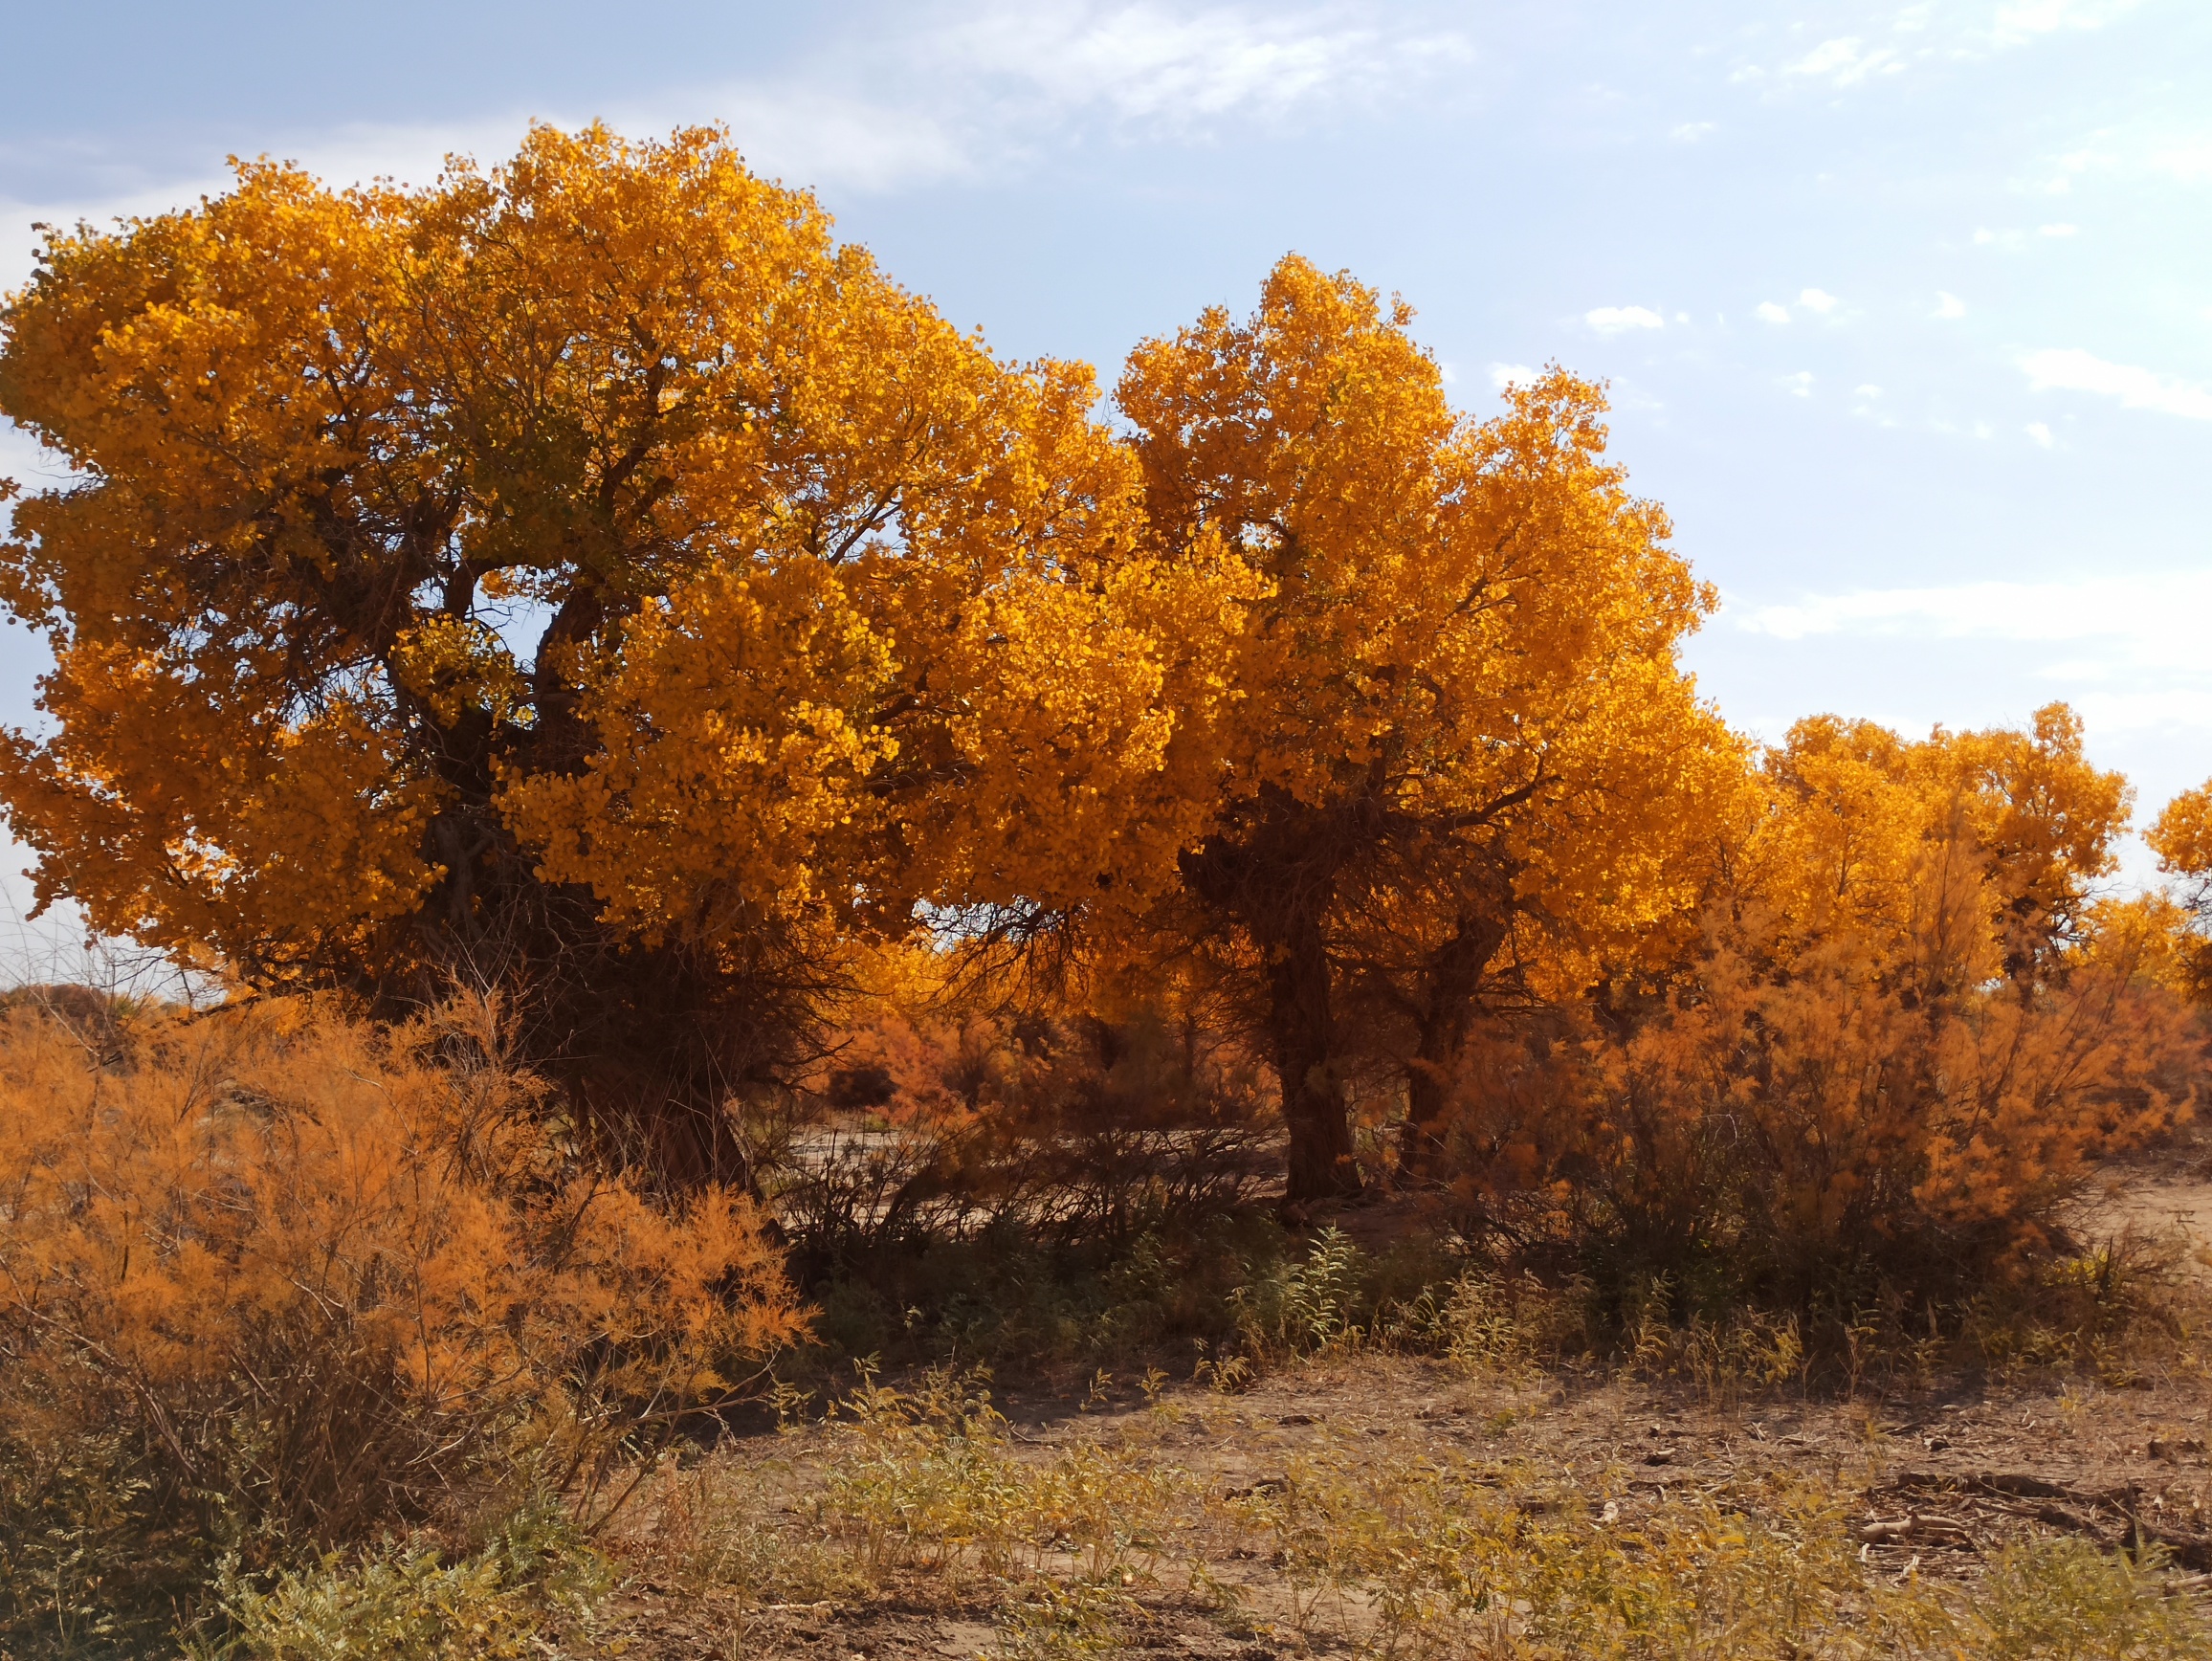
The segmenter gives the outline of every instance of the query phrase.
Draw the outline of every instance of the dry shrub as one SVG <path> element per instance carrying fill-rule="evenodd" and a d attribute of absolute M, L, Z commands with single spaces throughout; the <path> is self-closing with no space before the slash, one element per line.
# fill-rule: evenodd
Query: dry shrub
<path fill-rule="evenodd" d="M 60 1493 L 68 1471 L 98 1455 L 100 1492 L 129 1496 L 115 1554 L 146 1553 L 160 1529 L 172 1531 L 185 1567 L 229 1548 L 251 1567 L 283 1548 L 361 1539 L 387 1525 L 432 1516 L 480 1480 L 493 1454 L 528 1447 L 542 1481 L 590 1483 L 629 1431 L 729 1390 L 802 1322 L 777 1259 L 744 1197 L 710 1186 L 674 1206 L 578 1162 L 535 1078 L 505 1064 L 495 1005 L 473 1004 L 383 1033 L 307 1002 L 270 1001 L 193 1019 L 150 1014 L 104 1053 L 75 1027 L 18 1008 L 0 1030 L 0 1436 L 17 1482 L 10 1533 L 38 1508 L 87 1509 Z M 58 1607 L 75 1594 L 18 1564 L 14 1602 Z"/>
<path fill-rule="evenodd" d="M 1263 1548 L 1283 1578 L 1280 1606 L 1302 1634 L 1332 1626 L 1360 1634 L 1355 1652 L 1378 1657 L 1494 1657 L 1498 1661 L 1648 1661 L 1657 1657 L 1792 1661 L 1806 1657 L 1904 1656 L 1986 1660 L 2035 1656 L 2164 1658 L 2201 1654 L 2212 1624 L 2150 1563 L 2105 1554 L 2079 1540 L 2027 1539 L 2000 1553 L 1985 1585 L 1961 1587 L 1869 1573 L 1853 1541 L 1850 1495 L 1819 1480 L 1730 1484 L 1622 1505 L 1618 1472 L 1584 1487 L 1532 1469 L 1481 1470 L 1450 1459 L 1394 1457 L 1341 1444 L 1293 1458 L 1281 1476 L 1222 1505 L 1235 1530 Z"/>
<path fill-rule="evenodd" d="M 1591 1244 L 1621 1283 L 1669 1275 L 1679 1292 L 1817 1300 L 1875 1284 L 1951 1295 L 2043 1257 L 2063 1243 L 2062 1217 L 2094 1158 L 2158 1139 L 2191 1117 L 2203 1091 L 2203 1044 L 2185 1008 L 2139 969 L 2139 944 L 2115 932 L 2034 982 L 2001 980 L 1972 965 L 1903 965 L 1857 933 L 1836 933 L 1783 955 L 1751 926 L 1719 930 L 1708 952 L 1643 1008 L 1555 1011 L 1544 1024 L 1483 1034 L 1462 1062 L 1454 1140 L 1463 1194 L 1479 1216 L 1520 1236 Z"/>

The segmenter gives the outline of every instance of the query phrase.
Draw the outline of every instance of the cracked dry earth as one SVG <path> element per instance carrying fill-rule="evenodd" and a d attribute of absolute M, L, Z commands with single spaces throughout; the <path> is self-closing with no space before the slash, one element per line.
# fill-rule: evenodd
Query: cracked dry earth
<path fill-rule="evenodd" d="M 2084 1378 L 2024 1382 L 1983 1379 L 1840 1400 L 1771 1392 L 1717 1405 L 1684 1387 L 1555 1374 L 1473 1382 L 1421 1359 L 1366 1356 L 1289 1369 L 1236 1396 L 1170 1388 L 1149 1406 L 1132 1391 L 1103 1402 L 1011 1391 L 998 1401 L 1023 1457 L 1044 1461 L 1084 1439 L 1143 1446 L 1147 1458 L 1185 1474 L 1187 1492 L 1225 1499 L 1268 1492 L 1303 1459 L 1449 1461 L 1539 1476 L 1605 1520 L 1631 1523 L 1674 1497 L 1756 1495 L 1789 1477 L 1814 1479 L 1847 1496 L 1862 1561 L 1894 1575 L 1970 1580 L 2003 1543 L 2036 1532 L 2073 1534 L 2113 1548 L 2144 1538 L 2164 1543 L 2177 1571 L 2212 1587 L 2212 1381 L 2190 1360 L 2148 1368 L 2118 1389 Z M 689 1597 L 644 1567 L 627 1589 L 602 1652 L 672 1661 L 731 1661 L 735 1656 L 913 1661 L 994 1654 L 1003 1641 L 991 1608 L 1006 1590 L 912 1569 L 822 1600 L 743 1606 L 724 1589 Z M 1361 1625 L 1357 1607 L 1326 1609 L 1298 1641 L 1286 1636 L 1293 1593 L 1250 1538 L 1196 1520 L 1153 1583 L 1135 1588 L 1147 1619 L 1129 1647 L 1160 1653 L 1247 1658 L 1346 1648 Z M 2111 1231 L 2130 1222 L 2187 1232 L 2175 1253 L 2179 1273 L 2212 1278 L 2212 1180 L 2169 1162 L 2111 1172 L 2087 1223 Z M 737 1440 L 711 1457 L 729 1483 L 785 1519 L 803 1517 L 830 1445 L 819 1428 Z M 1244 1616 L 1229 1619 L 1183 1591 L 1190 1559 L 1244 1593 Z"/>

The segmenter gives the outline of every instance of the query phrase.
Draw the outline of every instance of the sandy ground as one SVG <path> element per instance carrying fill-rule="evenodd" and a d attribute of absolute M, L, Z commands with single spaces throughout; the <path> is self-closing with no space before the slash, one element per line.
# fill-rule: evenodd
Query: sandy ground
<path fill-rule="evenodd" d="M 2146 1534 L 2164 1539 L 2181 1568 L 2212 1572 L 2212 1383 L 2181 1348 L 2169 1364 L 2149 1366 L 2119 1389 L 2088 1380 L 1958 1380 L 1841 1400 L 1784 1392 L 1716 1404 L 1686 1384 L 1550 1374 L 1472 1383 L 1433 1362 L 1393 1356 L 1297 1366 L 1233 1397 L 1183 1385 L 1164 1393 L 1164 1413 L 1125 1389 L 1104 1402 L 1016 1391 L 1000 1401 L 1021 1443 L 1041 1459 L 1076 1437 L 1109 1437 L 1140 1426 L 1161 1457 L 1225 1495 L 1277 1481 L 1301 1452 L 1371 1449 L 1376 1459 L 1442 1456 L 1557 1472 L 1588 1500 L 1630 1520 L 1670 1494 L 1756 1492 L 1760 1479 L 1786 1473 L 1818 1477 L 1852 1495 L 1865 1561 L 1882 1569 L 1967 1579 L 2005 1541 L 2034 1529 L 2076 1533 L 2113 1546 Z M 986 1597 L 910 1572 L 876 1594 L 741 1611 L 728 1596 L 686 1597 L 647 1572 L 625 1594 L 608 1652 L 655 1661 L 732 1661 L 741 1656 L 917 1661 L 999 1652 Z M 2212 1279 L 2212 1166 L 2193 1147 L 2107 1169 L 2078 1222 L 2086 1237 L 2161 1235 L 2179 1271 Z M 1221 1578 L 1247 1585 L 1253 1620 L 1211 1616 L 1164 1584 L 1142 1597 L 1149 1614 L 1134 1649 L 1252 1661 L 1294 1650 L 1271 1621 L 1270 1566 L 1247 1550 L 1208 1565 Z M 797 1509 L 824 1446 L 819 1429 L 752 1439 L 715 1456 L 733 1462 L 736 1477 Z M 1326 1618 L 1304 1640 L 1320 1652 L 1342 1648 L 1356 1614 L 1334 1635 Z"/>

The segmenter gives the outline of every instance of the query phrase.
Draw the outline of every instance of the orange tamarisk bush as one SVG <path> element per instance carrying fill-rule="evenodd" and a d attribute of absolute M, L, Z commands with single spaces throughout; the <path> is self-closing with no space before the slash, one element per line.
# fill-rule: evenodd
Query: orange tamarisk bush
<path fill-rule="evenodd" d="M 81 1028 L 18 1006 L 0 1021 L 0 1437 L 122 1432 L 157 1508 L 264 1539 L 343 1540 L 431 1512 L 519 1439 L 550 1445 L 546 1476 L 594 1478 L 624 1434 L 747 1386 L 763 1359 L 797 1337 L 805 1321 L 748 1199 L 708 1185 L 675 1206 L 652 1203 L 630 1181 L 584 1168 L 541 1111 L 544 1086 L 506 1063 L 496 1008 L 450 1006 L 387 1033 L 350 1024 L 318 1003 L 270 999 L 190 1020 L 155 1012 L 122 1021 L 108 1046 Z"/>
<path fill-rule="evenodd" d="M 1434 1140 L 1447 1074 L 1501 947 L 1517 922 L 1625 936 L 1695 906 L 1707 818 L 1741 776 L 1739 745 L 1697 698 L 1675 649 L 1715 601 L 1667 545 L 1669 522 L 1604 460 L 1600 389 L 1558 370 L 1508 395 L 1505 412 L 1482 422 L 1450 410 L 1436 363 L 1409 338 L 1409 309 L 1292 256 L 1273 270 L 1248 322 L 1212 309 L 1176 337 L 1143 343 L 1131 358 L 1117 397 L 1135 429 L 1153 536 L 1162 548 L 1233 548 L 1265 578 L 1226 659 L 1234 702 L 1224 720 L 1185 727 L 1188 742 L 1213 746 L 1209 816 L 1183 861 L 1182 910 L 1161 919 L 1165 933 L 1244 964 L 1281 1082 L 1294 1201 L 1358 1187 L 1346 1103 L 1342 970 L 1350 954 L 1380 965 L 1412 1032 L 1405 1060 L 1418 1151 Z"/>
<path fill-rule="evenodd" d="M 1833 1277 L 1870 1270 L 1924 1291 L 2010 1255 L 2042 1251 L 2092 1155 L 2141 1142 L 2191 1115 L 2205 1090 L 2202 1050 L 2158 975 L 2159 931 L 2139 908 L 2090 900 L 2126 817 L 2124 782 L 2087 766 L 2069 712 L 2041 711 L 2034 734 L 1989 732 L 1908 743 L 1874 724 L 1820 718 L 1800 723 L 1760 768 L 1764 805 L 1724 857 L 1703 945 L 1641 992 L 1566 1006 L 1515 1042 L 1495 1033 L 1465 1056 L 1454 1132 L 1470 1199 L 1494 1206 L 1541 1195 L 1562 1222 L 1615 1242 L 1621 1261 L 1801 1297 L 1834 1290 Z"/>
<path fill-rule="evenodd" d="M 75 897 L 95 923 L 272 988 L 345 986 L 401 1012 L 461 979 L 525 988 L 533 1056 L 557 1069 L 594 1137 L 682 1182 L 742 1171 L 724 1099 L 788 1075 L 826 1007 L 850 987 L 849 942 L 913 927 L 917 906 L 1062 905 L 1172 880 L 1191 781 L 1165 768 L 1169 735 L 1216 696 L 1207 662 L 1248 583 L 1236 561 L 1203 548 L 1162 559 L 1139 548 L 1135 467 L 1091 412 L 1095 389 L 1080 365 L 1006 366 L 845 245 L 811 198 L 757 180 L 714 131 L 648 144 L 538 127 L 504 168 L 455 163 L 434 188 L 330 190 L 293 168 L 255 163 L 197 210 L 54 237 L 0 319 L 0 408 L 71 463 L 75 481 L 20 501 L 0 552 L 0 602 L 45 633 L 56 662 L 41 687 L 52 736 L 0 740 L 0 787 L 14 833 L 37 851 L 40 897 Z"/>
<path fill-rule="evenodd" d="M 1884 959 L 1863 933 L 1825 938 L 1778 972 L 1758 948 L 1726 941 L 1626 1040 L 1594 1043 L 1587 1195 L 1602 1197 L 1625 1261 L 1768 1283 L 1760 1291 L 1803 1299 L 1828 1288 L 1834 1276 L 1873 1270 L 1918 1288 L 1961 1284 L 1995 1260 L 2044 1252 L 2092 1156 L 2139 1144 L 2190 1116 L 2201 1090 L 2201 1061 L 2169 999 L 2135 975 L 2136 951 L 2120 950 L 2026 999 L 1981 990 L 1946 1002 L 1922 1002 L 1886 976 Z"/>

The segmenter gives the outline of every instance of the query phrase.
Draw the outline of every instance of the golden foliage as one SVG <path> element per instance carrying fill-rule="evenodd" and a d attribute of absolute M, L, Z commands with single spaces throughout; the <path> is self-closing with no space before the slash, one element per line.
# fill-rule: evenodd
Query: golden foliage
<path fill-rule="evenodd" d="M 1293 256 L 1272 271 L 1248 322 L 1212 309 L 1180 334 L 1137 348 L 1117 394 L 1136 432 L 1153 536 L 1166 547 L 1232 547 L 1265 580 L 1228 657 L 1230 719 L 1185 731 L 1214 747 L 1218 794 L 1184 871 L 1196 910 L 1174 932 L 1249 954 L 1283 1087 L 1296 1198 L 1355 1186 L 1342 1096 L 1332 958 L 1367 961 L 1418 1028 L 1416 1094 L 1459 1040 L 1480 983 L 1515 924 L 1624 940 L 1693 905 L 1709 833 L 1699 826 L 1740 776 L 1739 748 L 1676 663 L 1675 647 L 1715 602 L 1670 547 L 1665 514 L 1629 495 L 1621 469 L 1604 460 L 1603 392 L 1559 369 L 1508 395 L 1505 412 L 1483 421 L 1451 410 L 1435 362 L 1409 338 L 1410 309 Z"/>
<path fill-rule="evenodd" d="M 2180 880 L 2178 903 L 2181 913 L 2169 932 L 2178 957 L 2176 975 L 2201 1002 L 2212 1003 L 2212 782 L 2169 801 L 2144 838 L 2157 856 L 2160 870 Z"/>
<path fill-rule="evenodd" d="M 2127 813 L 2124 781 L 2087 764 L 2071 712 L 2052 705 L 2027 733 L 1991 730 L 1909 743 L 1872 723 L 1803 720 L 1763 760 L 1758 809 L 1726 852 L 1702 946 L 1658 980 L 1619 973 L 1593 1006 L 1566 1003 L 1537 1027 L 1482 1034 L 1461 1058 L 1458 1138 L 1471 1188 L 1539 1193 L 1622 1238 L 1624 1262 L 1776 1277 L 1803 1296 L 1837 1273 L 1872 1269 L 1925 1286 L 2046 1246 L 2091 1157 L 2152 1140 L 2192 1115 L 2203 1089 L 2202 1044 L 2164 985 L 2165 934 L 2142 909 L 2094 899 Z M 1578 1186 L 1545 1189 L 1572 1170 Z"/>
<path fill-rule="evenodd" d="M 1220 551 L 1140 552 L 1135 463 L 1097 419 L 1087 367 L 1003 365 L 832 235 L 812 199 L 755 179 L 717 133 L 686 130 L 658 144 L 538 127 L 509 165 L 484 174 L 459 162 L 431 188 L 332 191 L 295 170 L 256 163 L 194 210 L 55 237 L 6 313 L 0 405 L 79 469 L 79 482 L 23 500 L 0 555 L 0 599 L 46 631 L 57 664 L 41 690 L 55 737 L 7 739 L 0 773 L 16 833 L 40 852 L 40 897 L 74 896 L 100 928 L 220 961 L 254 981 L 389 985 L 486 941 L 565 962 L 588 929 L 740 973 L 773 957 L 832 961 L 854 932 L 907 930 L 916 904 L 1066 906 L 1170 882 L 1207 781 L 1166 764 L 1178 723 L 1206 720 L 1221 691 L 1213 664 L 1250 578 Z M 548 887 L 592 894 L 598 917 L 567 921 Z"/>
<path fill-rule="evenodd" d="M 529 1421 L 620 1428 L 743 1384 L 759 1359 L 796 1337 L 802 1318 L 748 1200 L 710 1187 L 672 1210 L 623 1179 L 584 1171 L 537 1110 L 542 1086 L 502 1065 L 493 1008 L 460 1008 L 383 1036 L 304 1003 L 268 1002 L 189 1021 L 148 1016 L 126 1028 L 123 1056 L 101 1055 L 77 1030 L 26 1008 L 11 1010 L 0 1048 L 0 1338 L 8 1356 L 0 1435 L 126 1428 L 169 1501 L 233 1508 L 232 1524 L 304 1530 L 311 1539 L 344 1539 L 386 1517 L 417 1515 Z"/>

